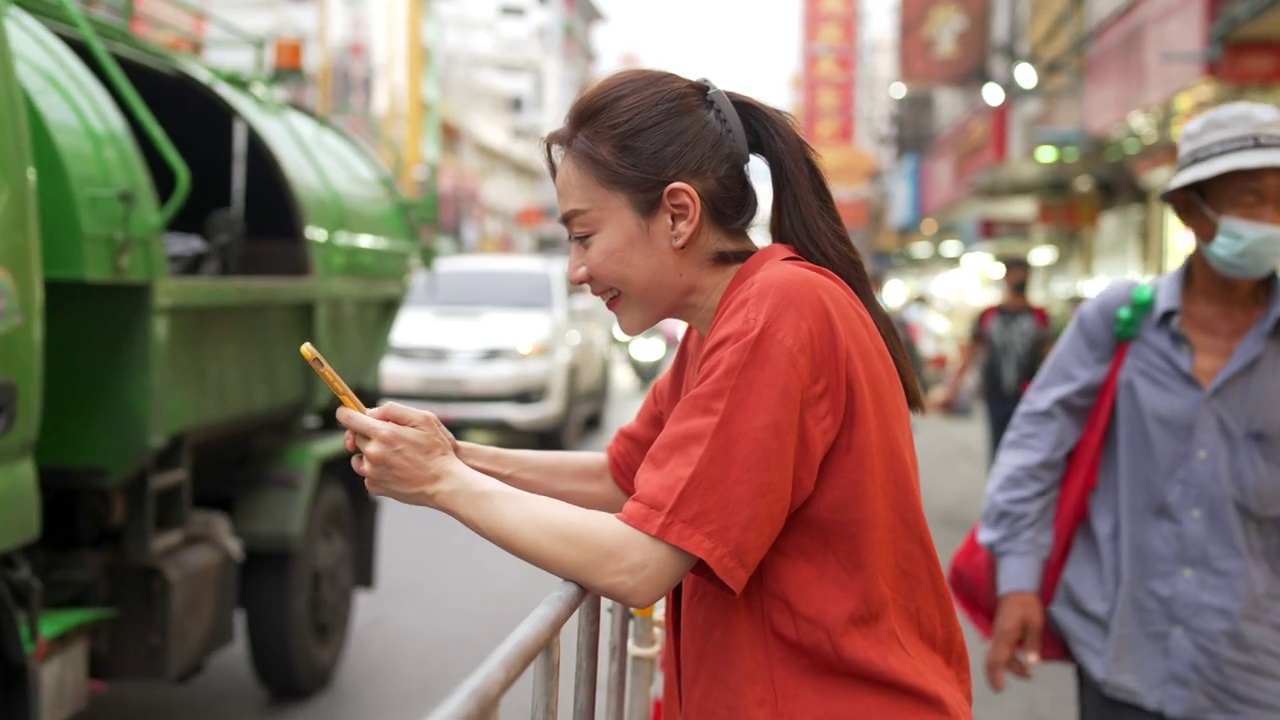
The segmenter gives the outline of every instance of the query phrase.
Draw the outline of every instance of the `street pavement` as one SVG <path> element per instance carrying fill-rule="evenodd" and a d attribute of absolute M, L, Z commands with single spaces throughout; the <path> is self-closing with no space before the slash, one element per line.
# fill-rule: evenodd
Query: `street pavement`
<path fill-rule="evenodd" d="M 358 598 L 346 657 L 329 691 L 307 702 L 287 704 L 271 702 L 254 680 L 241 627 L 238 641 L 211 659 L 204 672 L 181 686 L 115 684 L 99 693 L 84 720 L 416 720 L 425 717 L 558 583 L 557 579 L 501 552 L 444 515 L 386 502 L 383 507 L 376 589 Z M 943 562 L 947 561 L 981 510 L 986 441 L 980 415 L 969 418 L 918 417 L 916 425 L 926 509 Z M 966 623 L 975 685 L 975 720 L 1074 720 L 1076 711 L 1072 675 L 1066 667 L 1040 667 L 1032 684 L 1015 679 L 1013 686 L 998 696 L 987 688 L 982 672 L 983 643 Z M 603 429 L 585 439 L 582 448 L 600 449 L 615 428 L 634 414 L 643 393 L 624 365 L 615 367 L 615 389 Z M 576 623 L 571 621 L 562 637 L 561 717 L 569 717 Z M 526 673 L 503 702 L 501 718 L 519 720 L 530 718 L 531 673 Z M 608 610 L 603 615 L 602 639 L 607 636 Z M 521 438 L 501 439 L 517 445 Z"/>

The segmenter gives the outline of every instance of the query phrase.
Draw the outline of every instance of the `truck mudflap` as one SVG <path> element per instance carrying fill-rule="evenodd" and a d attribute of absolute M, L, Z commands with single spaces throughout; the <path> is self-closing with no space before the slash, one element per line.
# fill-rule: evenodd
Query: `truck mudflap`
<path fill-rule="evenodd" d="M 237 495 L 231 514 L 236 531 L 248 553 L 277 553 L 296 549 L 303 539 L 316 489 L 323 476 L 339 480 L 350 498 L 355 516 L 356 585 L 360 587 L 372 587 L 374 574 L 375 538 L 377 504 L 364 488 L 363 481 L 350 467 L 350 453 L 343 447 L 343 431 L 325 431 L 309 434 L 280 448 L 258 466 L 259 478 Z"/>
<path fill-rule="evenodd" d="M 114 609 L 95 607 L 49 609 L 37 612 L 38 594 L 35 587 L 22 587 L 21 572 L 15 573 L 11 567 L 0 586 L 0 715 L 17 720 L 69 720 L 88 707 L 90 688 L 90 631 L 114 616 Z"/>
<path fill-rule="evenodd" d="M 115 612 L 108 608 L 69 608 L 42 612 L 39 621 L 39 637 L 27 644 L 38 670 L 39 700 L 37 720 L 70 720 L 88 707 L 90 700 L 90 661 L 91 629 L 114 616 Z"/>

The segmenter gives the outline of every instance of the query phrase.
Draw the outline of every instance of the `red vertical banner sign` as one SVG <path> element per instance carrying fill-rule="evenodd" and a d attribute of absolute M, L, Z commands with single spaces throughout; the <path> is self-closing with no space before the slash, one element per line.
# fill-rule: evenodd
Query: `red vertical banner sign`
<path fill-rule="evenodd" d="M 803 44 L 802 109 L 803 130 L 810 143 L 819 146 L 852 144 L 854 137 L 854 108 L 856 77 L 857 11 L 858 0 L 804 0 Z"/>
<path fill-rule="evenodd" d="M 874 170 L 874 161 L 855 147 L 855 108 L 858 11 L 858 0 L 804 0 L 802 98 L 802 129 L 807 139 L 821 156 L 825 173 L 845 227 L 851 230 L 865 229 L 869 221 L 866 186 Z"/>

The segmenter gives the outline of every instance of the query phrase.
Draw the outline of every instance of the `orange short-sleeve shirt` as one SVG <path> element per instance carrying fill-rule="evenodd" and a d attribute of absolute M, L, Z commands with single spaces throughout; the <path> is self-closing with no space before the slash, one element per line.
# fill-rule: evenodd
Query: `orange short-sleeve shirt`
<path fill-rule="evenodd" d="M 970 719 L 971 680 L 964 637 L 923 512 L 909 414 L 895 368 L 874 324 L 856 296 L 833 273 L 804 261 L 789 246 L 774 244 L 759 251 L 734 275 L 705 338 L 690 327 L 669 372 L 656 382 L 634 421 L 619 431 L 607 450 L 614 479 L 631 498 L 618 515 L 625 523 L 694 554 L 700 561 L 669 597 L 664 712 L 672 718 L 767 718 Z"/>

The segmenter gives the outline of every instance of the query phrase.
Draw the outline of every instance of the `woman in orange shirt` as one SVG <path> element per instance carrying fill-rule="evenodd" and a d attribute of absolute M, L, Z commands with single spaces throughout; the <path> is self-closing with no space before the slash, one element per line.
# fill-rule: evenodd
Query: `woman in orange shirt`
<path fill-rule="evenodd" d="M 909 415 L 922 401 L 899 337 L 874 296 L 863 262 L 847 236 L 815 156 L 783 113 L 748 98 L 666 73 L 635 70 L 612 75 L 588 90 L 572 107 L 565 126 L 547 137 L 547 156 L 570 241 L 571 278 L 601 298 L 631 335 L 673 316 L 690 325 L 671 368 L 654 384 L 635 420 L 620 430 L 605 453 L 508 450 L 456 442 L 432 414 L 389 404 L 362 416 L 340 409 L 355 467 L 372 492 L 446 512 L 495 544 L 541 568 L 634 608 L 668 597 L 667 713 L 690 718 L 867 718 L 871 720 L 961 719 L 971 717 L 971 684 L 965 643 L 922 509 Z M 773 184 L 772 245 L 758 250 L 746 233 L 758 210 L 746 166 L 752 153 L 769 163 Z"/>

